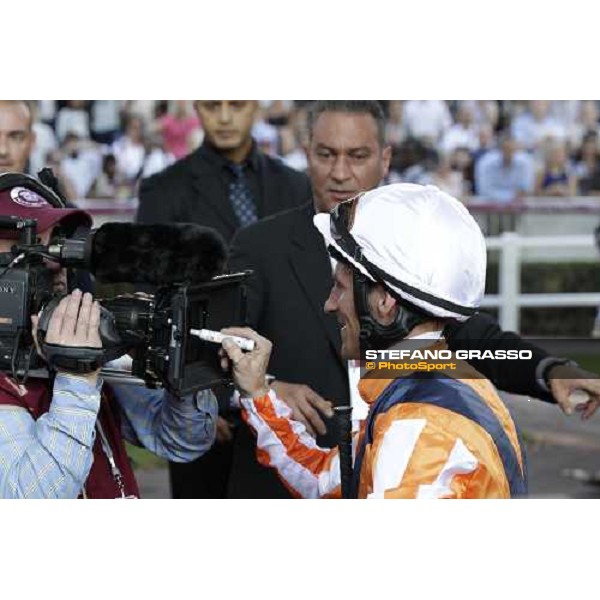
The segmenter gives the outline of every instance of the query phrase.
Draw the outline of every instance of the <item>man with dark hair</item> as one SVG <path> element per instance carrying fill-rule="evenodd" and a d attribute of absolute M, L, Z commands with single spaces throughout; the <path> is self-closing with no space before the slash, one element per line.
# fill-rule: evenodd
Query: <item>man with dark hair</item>
<path fill-rule="evenodd" d="M 214 228 L 222 234 L 226 241 L 230 241 L 236 231 L 262 218 L 299 205 L 310 199 L 310 187 L 307 177 L 259 150 L 251 134 L 258 107 L 257 101 L 243 100 L 200 100 L 195 102 L 195 108 L 204 130 L 204 142 L 200 148 L 156 175 L 142 181 L 139 196 L 140 204 L 137 220 L 142 223 L 190 222 Z M 220 417 L 218 424 L 217 445 L 198 461 L 191 464 L 170 466 L 172 493 L 175 498 L 220 498 L 225 497 L 231 459 L 233 429 L 230 422 Z M 222 412 L 227 412 L 225 405 Z"/>
<path fill-rule="evenodd" d="M 310 105 L 307 115 L 307 125 L 309 133 L 312 132 L 314 126 L 319 116 L 326 112 L 339 112 L 359 114 L 368 114 L 372 116 L 377 126 L 377 136 L 379 144 L 383 149 L 386 145 L 386 140 L 385 138 L 387 121 L 382 107 L 380 103 L 376 101 L 352 100 L 343 101 L 335 100 L 319 100 Z"/>
<path fill-rule="evenodd" d="M 313 215 L 328 211 L 360 193 L 377 187 L 388 171 L 392 149 L 382 143 L 383 114 L 375 101 L 318 101 L 312 106 L 307 154 L 313 199 L 310 203 L 265 220 L 241 231 L 233 241 L 230 267 L 235 270 L 249 268 L 255 270 L 248 291 L 248 325 L 273 342 L 269 371 L 276 379 L 271 388 L 291 407 L 293 418 L 304 423 L 310 433 L 317 434 L 317 444 L 330 447 L 337 441 L 327 419 L 331 414 L 331 404 L 346 403 L 350 394 L 347 367 L 340 354 L 340 330 L 335 318 L 322 310 L 332 285 L 332 266 L 322 238 L 313 225 Z M 460 325 L 449 326 L 446 332 L 450 349 L 474 348 L 483 350 L 503 344 L 515 344 L 532 350 L 534 358 L 529 365 L 524 361 L 517 367 L 496 361 L 477 361 L 472 364 L 502 390 L 553 400 L 544 381 L 549 381 L 552 393 L 563 409 L 569 410 L 568 395 L 576 387 L 584 387 L 600 402 L 600 382 L 588 379 L 586 375 L 522 341 L 514 334 L 503 333 L 491 317 L 479 313 Z M 246 427 L 237 435 L 230 489 L 232 497 L 289 497 L 289 493 L 271 472 L 259 466 L 254 457 L 255 439 Z"/>
<path fill-rule="evenodd" d="M 255 271 L 248 287 L 248 324 L 274 343 L 269 370 L 276 378 L 273 387 L 279 396 L 289 404 L 296 420 L 302 421 L 321 445 L 330 446 L 335 443 L 334 434 L 328 424 L 332 404 L 345 403 L 349 395 L 348 376 L 345 363 L 340 356 L 340 335 L 335 317 L 323 313 L 323 305 L 331 287 L 332 269 L 322 238 L 311 222 L 314 214 L 327 211 L 363 191 L 377 186 L 384 179 L 391 157 L 391 149 L 383 144 L 385 117 L 380 105 L 374 101 L 316 101 L 309 109 L 308 173 L 312 184 L 313 200 L 304 205 L 263 221 L 240 232 L 232 242 L 231 269 L 250 268 Z M 290 497 L 288 493 L 273 472 L 259 466 L 255 458 L 255 442 L 249 429 L 243 425 L 238 433 L 229 490 L 231 497 Z"/>
<path fill-rule="evenodd" d="M 278 160 L 262 153 L 258 150 L 251 134 L 257 108 L 257 101 L 235 100 L 195 101 L 196 112 L 202 123 L 205 138 L 200 148 L 161 172 L 143 181 L 140 188 L 140 204 L 137 220 L 143 223 L 191 222 L 215 228 L 228 242 L 239 228 L 280 211 L 299 205 L 310 197 L 310 187 L 306 176 L 291 169 Z"/>

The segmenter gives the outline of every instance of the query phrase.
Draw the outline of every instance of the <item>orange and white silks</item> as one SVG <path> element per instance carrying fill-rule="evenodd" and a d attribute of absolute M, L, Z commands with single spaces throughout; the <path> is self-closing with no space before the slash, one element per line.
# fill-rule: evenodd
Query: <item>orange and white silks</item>
<path fill-rule="evenodd" d="M 360 498 L 508 498 L 526 493 L 525 459 L 514 422 L 492 384 L 488 380 L 472 378 L 474 372 L 468 365 L 460 363 L 454 377 L 414 375 L 393 380 L 363 378 L 359 385 L 360 394 L 370 406 L 369 416 L 354 437 L 353 452 L 356 474 L 355 495 Z M 301 423 L 292 420 L 290 408 L 271 391 L 266 397 L 241 400 L 244 418 L 257 434 L 257 455 L 261 464 L 274 468 L 288 489 L 298 498 L 340 497 L 339 450 L 319 448 Z"/>

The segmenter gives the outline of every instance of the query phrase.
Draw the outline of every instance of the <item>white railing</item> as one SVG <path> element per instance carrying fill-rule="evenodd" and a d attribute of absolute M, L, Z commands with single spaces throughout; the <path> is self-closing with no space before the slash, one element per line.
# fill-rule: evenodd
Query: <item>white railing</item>
<path fill-rule="evenodd" d="M 594 248 L 594 239 L 592 235 L 556 236 L 540 236 L 524 237 L 512 232 L 507 232 L 497 237 L 486 238 L 486 243 L 488 250 L 500 250 L 499 273 L 499 295 L 486 295 L 483 302 L 482 307 L 499 307 L 499 322 L 504 330 L 519 331 L 520 325 L 520 308 L 525 307 L 567 307 L 600 306 L 600 293 L 521 294 L 520 289 L 522 254 L 521 249 L 526 248 L 553 248 L 560 247 L 583 248 Z"/>

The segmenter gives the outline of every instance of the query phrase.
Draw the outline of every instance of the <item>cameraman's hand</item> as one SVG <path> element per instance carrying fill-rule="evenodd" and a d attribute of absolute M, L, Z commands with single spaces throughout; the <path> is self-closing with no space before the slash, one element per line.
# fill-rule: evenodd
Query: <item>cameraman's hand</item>
<path fill-rule="evenodd" d="M 314 437 L 318 434 L 325 435 L 327 430 L 321 416 L 332 417 L 333 413 L 332 404 L 320 396 L 307 385 L 296 384 L 279 381 L 275 381 L 270 385 L 276 392 L 278 397 L 286 403 L 292 411 L 293 419 L 304 424 L 308 432 Z"/>
<path fill-rule="evenodd" d="M 72 294 L 64 297 L 53 312 L 49 322 L 45 341 L 50 344 L 73 347 L 89 347 L 98 348 L 102 346 L 99 333 L 100 311 L 99 304 L 93 300 L 92 295 L 88 293 L 84 294 L 79 290 L 74 290 Z M 95 385 L 99 371 L 79 376 L 88 380 L 90 384 Z M 34 339 L 39 353 L 43 356 L 37 343 L 37 327 L 38 317 L 34 316 L 32 322 Z"/>
<path fill-rule="evenodd" d="M 269 390 L 266 380 L 266 373 L 272 347 L 272 343 L 249 328 L 228 328 L 220 331 L 224 335 L 230 335 L 244 337 L 255 341 L 255 349 L 249 352 L 244 352 L 232 340 L 224 339 L 222 343 L 223 352 L 221 353 L 222 359 L 221 366 L 225 369 L 232 364 L 234 382 L 242 395 L 249 397 L 258 397 L 266 395 Z"/>

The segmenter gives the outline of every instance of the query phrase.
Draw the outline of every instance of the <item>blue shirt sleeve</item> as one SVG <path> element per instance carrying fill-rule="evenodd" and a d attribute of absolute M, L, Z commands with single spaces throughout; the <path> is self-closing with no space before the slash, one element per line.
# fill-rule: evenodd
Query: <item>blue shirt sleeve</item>
<path fill-rule="evenodd" d="M 35 421 L 23 407 L 0 405 L 0 498 L 77 498 L 91 469 L 95 436 L 95 426 L 100 405 L 100 380 L 94 388 L 85 379 L 59 373 L 55 380 L 50 410 Z"/>
<path fill-rule="evenodd" d="M 86 379 L 60 373 L 55 379 L 52 401 L 49 411 L 36 420 L 22 407 L 0 404 L 0 498 L 77 498 L 89 474 L 93 460 L 93 447 L 96 435 L 95 427 L 100 406 L 101 379 L 94 387 Z M 180 400 L 164 392 L 131 386 L 112 386 L 123 413 L 123 432 L 126 438 L 172 461 L 189 461 L 203 454 L 214 442 L 218 404 L 209 390 Z"/>
<path fill-rule="evenodd" d="M 136 445 L 143 447 L 160 456 L 174 462 L 188 462 L 197 458 L 206 452 L 212 445 L 215 439 L 217 414 L 218 410 L 216 398 L 211 391 L 207 390 L 180 399 L 163 390 L 153 390 L 138 386 L 125 384 L 110 384 L 122 412 L 123 421 L 122 430 L 125 439 Z"/>

